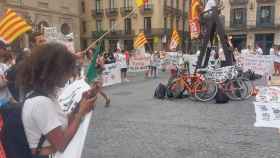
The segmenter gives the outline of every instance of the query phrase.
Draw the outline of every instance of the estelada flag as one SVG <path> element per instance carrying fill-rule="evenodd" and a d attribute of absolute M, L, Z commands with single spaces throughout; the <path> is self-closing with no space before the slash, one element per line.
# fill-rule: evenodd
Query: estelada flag
<path fill-rule="evenodd" d="M 139 48 L 143 47 L 147 42 L 148 44 L 148 42 L 145 36 L 144 32 L 142 32 L 138 34 L 134 41 L 134 48 Z"/>
<path fill-rule="evenodd" d="M 180 42 L 180 37 L 179 33 L 175 30 L 174 29 L 171 37 L 170 46 L 169 45 L 170 50 L 172 50 L 176 49 L 178 45 Z"/>
<path fill-rule="evenodd" d="M 17 38 L 24 33 L 32 29 L 32 28 L 22 17 L 18 16 L 16 12 L 15 12 L 10 9 L 8 9 L 5 13 L 5 14 L 0 21 L 0 38 L 5 44 L 9 44 L 11 43 Z"/>
<path fill-rule="evenodd" d="M 136 5 L 138 8 L 143 6 L 144 4 L 148 2 L 148 0 L 135 0 Z"/>
<path fill-rule="evenodd" d="M 191 0 L 191 4 L 189 10 L 190 14 L 189 15 L 189 21 L 190 35 L 191 39 L 195 39 L 199 38 L 201 30 L 200 25 L 199 19 L 201 18 L 199 18 L 201 11 L 202 5 L 201 0 Z"/>

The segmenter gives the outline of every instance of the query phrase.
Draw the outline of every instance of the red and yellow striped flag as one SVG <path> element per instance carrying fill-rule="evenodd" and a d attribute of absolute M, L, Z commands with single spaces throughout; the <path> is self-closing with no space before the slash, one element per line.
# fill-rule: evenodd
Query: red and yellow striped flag
<path fill-rule="evenodd" d="M 144 4 L 148 2 L 148 0 L 135 0 L 136 6 L 139 7 L 143 6 Z"/>
<path fill-rule="evenodd" d="M 142 32 L 138 34 L 134 41 L 134 48 L 139 48 L 143 47 L 147 42 L 148 44 L 148 42 L 145 36 L 144 32 Z"/>
<path fill-rule="evenodd" d="M 5 44 L 9 44 L 11 43 L 17 38 L 24 33 L 32 29 L 30 25 L 28 25 L 26 21 L 21 17 L 16 14 L 17 13 L 11 10 L 12 9 L 8 9 L 3 17 L 0 22 L 0 38 Z"/>
<path fill-rule="evenodd" d="M 171 51 L 172 50 L 176 49 L 178 45 L 180 42 L 180 38 L 179 33 L 175 30 L 174 29 L 172 35 L 170 45 L 169 47 Z"/>

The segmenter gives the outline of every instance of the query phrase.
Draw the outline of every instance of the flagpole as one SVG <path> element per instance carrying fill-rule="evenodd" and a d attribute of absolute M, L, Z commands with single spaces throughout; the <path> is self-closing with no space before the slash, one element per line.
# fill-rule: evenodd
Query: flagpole
<path fill-rule="evenodd" d="M 138 8 L 139 7 L 137 7 L 133 9 L 129 14 L 122 18 L 123 19 L 117 22 L 119 23 L 116 23 L 106 32 L 100 37 L 95 41 L 88 46 L 84 51 L 81 52 L 85 53 L 86 52 L 95 45 L 97 45 L 95 44 L 101 40 L 113 30 L 111 29 L 117 26 L 117 25 L 121 23 L 121 21 L 129 17 L 134 13 L 135 13 Z"/>

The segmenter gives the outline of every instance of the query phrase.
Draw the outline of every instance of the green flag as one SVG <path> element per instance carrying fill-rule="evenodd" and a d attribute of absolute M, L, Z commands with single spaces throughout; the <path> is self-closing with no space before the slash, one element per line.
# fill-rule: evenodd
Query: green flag
<path fill-rule="evenodd" d="M 99 43 L 99 46 L 98 44 L 94 50 L 94 52 L 91 63 L 88 67 L 87 76 L 87 82 L 90 83 L 96 79 L 97 75 L 96 67 L 96 63 L 98 55 L 98 53 L 99 55 L 101 50 L 101 46 Z"/>

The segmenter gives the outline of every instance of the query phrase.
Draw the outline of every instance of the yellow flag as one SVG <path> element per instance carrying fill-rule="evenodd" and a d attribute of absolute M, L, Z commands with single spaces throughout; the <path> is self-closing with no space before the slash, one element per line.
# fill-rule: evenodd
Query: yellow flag
<path fill-rule="evenodd" d="M 136 4 L 137 7 L 141 7 L 142 6 L 149 1 L 147 0 L 135 0 Z"/>

